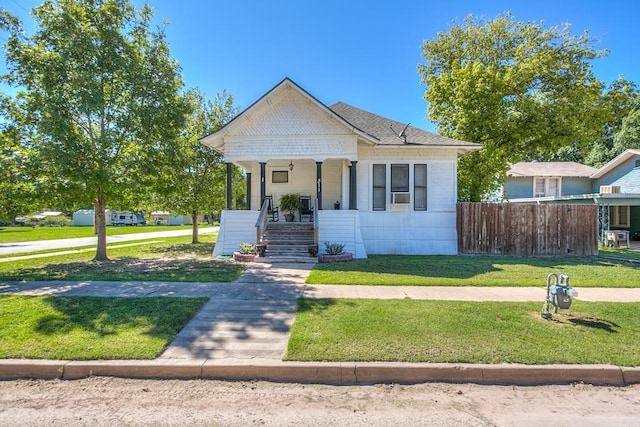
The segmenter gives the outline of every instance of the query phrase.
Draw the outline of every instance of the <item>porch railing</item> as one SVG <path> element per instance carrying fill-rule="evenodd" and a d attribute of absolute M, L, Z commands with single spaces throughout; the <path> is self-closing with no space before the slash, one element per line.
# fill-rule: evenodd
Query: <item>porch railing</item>
<path fill-rule="evenodd" d="M 313 212 L 313 221 L 314 241 L 314 245 L 318 246 L 319 226 L 318 204 L 318 199 L 316 198 L 314 199 Z"/>
<path fill-rule="evenodd" d="M 262 244 L 266 230 L 267 218 L 268 220 L 267 212 L 269 204 L 269 200 L 265 199 L 262 206 L 257 220 L 255 225 L 256 229 L 256 245 Z"/>

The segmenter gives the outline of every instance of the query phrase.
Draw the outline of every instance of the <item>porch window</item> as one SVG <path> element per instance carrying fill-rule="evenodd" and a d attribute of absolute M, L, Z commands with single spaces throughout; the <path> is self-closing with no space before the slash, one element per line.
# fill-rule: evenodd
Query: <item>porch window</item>
<path fill-rule="evenodd" d="M 382 211 L 386 210 L 386 164 L 373 164 L 373 211 Z"/>
<path fill-rule="evenodd" d="M 409 164 L 391 164 L 391 192 L 409 192 Z"/>
<path fill-rule="evenodd" d="M 427 210 L 427 164 L 415 164 L 414 167 L 414 210 L 425 211 Z"/>
<path fill-rule="evenodd" d="M 284 170 L 285 171 L 274 171 L 276 170 L 272 171 L 272 183 L 288 183 L 288 171 Z"/>
<path fill-rule="evenodd" d="M 630 220 L 630 213 L 629 206 L 613 206 L 612 219 L 612 226 L 617 227 L 629 228 Z"/>
<path fill-rule="evenodd" d="M 560 196 L 560 178 L 534 178 L 534 197 L 553 197 Z"/>

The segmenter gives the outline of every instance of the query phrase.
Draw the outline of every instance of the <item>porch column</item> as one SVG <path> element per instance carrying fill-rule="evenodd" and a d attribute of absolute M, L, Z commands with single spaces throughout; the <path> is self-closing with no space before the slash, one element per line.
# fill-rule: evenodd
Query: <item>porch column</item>
<path fill-rule="evenodd" d="M 260 162 L 260 209 L 261 209 L 265 199 L 266 195 L 266 183 L 265 179 L 266 171 L 266 162 Z"/>
<path fill-rule="evenodd" d="M 357 210 L 357 161 L 352 161 L 350 168 L 350 183 L 349 198 L 349 210 Z"/>
<path fill-rule="evenodd" d="M 251 210 L 251 173 L 247 172 L 246 177 L 246 210 Z"/>
<path fill-rule="evenodd" d="M 316 166 L 317 186 L 316 197 L 318 201 L 318 209 L 322 211 L 322 161 L 316 161 Z"/>
<path fill-rule="evenodd" d="M 227 162 L 226 165 L 226 209 L 231 211 L 232 207 L 232 163 Z"/>

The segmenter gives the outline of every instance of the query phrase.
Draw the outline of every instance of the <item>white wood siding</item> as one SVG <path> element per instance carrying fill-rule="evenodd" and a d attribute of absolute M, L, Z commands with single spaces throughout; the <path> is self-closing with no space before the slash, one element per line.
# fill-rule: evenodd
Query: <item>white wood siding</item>
<path fill-rule="evenodd" d="M 324 242 L 338 243 L 345 244 L 344 250 L 353 254 L 354 258 L 367 258 L 367 252 L 361 235 L 360 218 L 359 212 L 354 210 L 323 210 L 319 212 L 319 220 L 320 224 L 319 231 L 319 250 L 322 254 L 326 253 Z"/>
<path fill-rule="evenodd" d="M 393 254 L 416 255 L 457 254 L 456 212 L 416 212 L 412 211 L 402 212 L 387 212 L 360 212 L 360 218 L 362 239 L 368 254 Z"/>
<path fill-rule="evenodd" d="M 387 148 L 381 149 L 377 148 L 361 147 L 358 165 L 358 208 L 360 212 L 360 226 L 363 241 L 368 254 L 413 254 L 428 255 L 457 253 L 456 207 L 457 193 L 456 169 L 457 165 L 457 155 L 455 149 L 438 149 L 417 147 Z M 407 205 L 392 205 L 390 164 L 409 164 L 411 203 Z M 373 164 L 387 164 L 386 211 L 372 211 L 372 172 Z M 414 211 L 413 164 L 426 164 L 428 176 L 427 181 L 427 211 Z"/>
<path fill-rule="evenodd" d="M 245 242 L 256 244 L 256 230 L 255 225 L 260 211 L 246 210 L 223 210 L 221 214 L 220 228 L 215 246 L 213 252 L 213 256 L 230 255 L 234 252 L 239 250 L 239 244 Z"/>

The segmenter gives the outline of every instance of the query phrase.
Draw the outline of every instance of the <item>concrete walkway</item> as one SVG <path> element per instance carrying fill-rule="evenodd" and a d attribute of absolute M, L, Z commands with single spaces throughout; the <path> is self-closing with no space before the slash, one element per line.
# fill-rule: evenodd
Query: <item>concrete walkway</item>
<path fill-rule="evenodd" d="M 399 298 L 477 301 L 537 301 L 543 306 L 546 288 L 515 288 L 307 285 L 303 284 L 314 265 L 304 264 L 256 264 L 251 265 L 237 281 L 232 283 L 121 282 L 84 281 L 80 282 L 0 282 L 0 294 L 123 296 L 133 297 L 158 296 L 211 297 L 209 301 L 183 329 L 159 358 L 151 361 L 91 361 L 85 362 L 0 360 L 0 378 L 29 377 L 77 378 L 89 375 L 104 375 L 142 377 L 257 379 L 285 381 L 344 383 L 447 381 L 467 381 L 483 383 L 506 382 L 516 384 L 562 383 L 580 381 L 598 384 L 622 385 L 640 382 L 640 368 L 621 368 L 601 365 L 589 366 L 555 366 L 376 363 L 326 363 L 282 362 L 295 312 L 297 298 Z M 580 301 L 640 302 L 640 289 L 577 288 Z"/>

